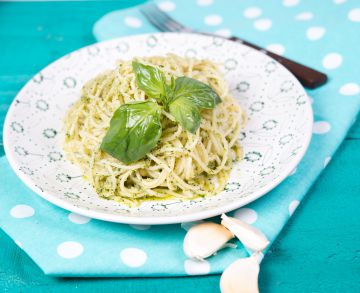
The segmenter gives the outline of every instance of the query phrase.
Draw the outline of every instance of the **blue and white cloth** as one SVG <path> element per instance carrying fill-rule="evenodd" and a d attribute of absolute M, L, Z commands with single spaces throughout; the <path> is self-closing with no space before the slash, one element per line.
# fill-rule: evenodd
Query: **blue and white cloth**
<path fill-rule="evenodd" d="M 334 0 L 321 1 L 301 0 L 244 1 L 224 0 L 173 0 L 169 1 L 158 1 L 159 6 L 184 24 L 196 29 L 223 35 L 236 35 L 274 51 L 326 72 L 329 76 L 329 82 L 319 89 L 307 91 L 313 102 L 315 117 L 311 146 L 302 162 L 282 184 L 264 197 L 232 213 L 237 217 L 260 228 L 273 242 L 312 184 L 328 163 L 353 123 L 360 108 L 360 59 L 356 53 L 360 40 L 360 6 L 358 1 Z M 28 189 L 16 176 L 7 162 L 4 157 L 0 161 L 0 226 L 47 274 L 59 276 L 168 276 L 218 273 L 236 259 L 248 255 L 240 243 L 237 248 L 226 248 L 204 262 L 197 262 L 186 259 L 182 249 L 183 238 L 190 224 L 183 224 L 160 226 L 138 226 L 109 223 L 91 219 L 71 213 L 51 205 Z M 104 16 L 94 25 L 94 34 L 99 41 L 116 37 L 157 31 L 142 17 L 137 8 L 115 11 Z"/>

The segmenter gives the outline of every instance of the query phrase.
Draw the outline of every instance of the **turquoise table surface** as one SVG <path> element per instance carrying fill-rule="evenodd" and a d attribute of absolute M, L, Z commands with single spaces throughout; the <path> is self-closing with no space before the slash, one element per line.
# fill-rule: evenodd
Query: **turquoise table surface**
<path fill-rule="evenodd" d="M 296 216 L 291 220 L 266 256 L 262 264 L 260 276 L 260 288 L 262 292 L 360 292 L 360 218 L 359 214 L 360 200 L 360 121 L 358 121 L 325 171 L 310 191 L 307 198 L 296 212 Z M 33 3 L 20 3 L 0 2 L 0 104 L 10 103 L 20 88 L 38 71 L 49 63 L 69 52 L 95 41 L 92 35 L 92 27 L 94 22 L 107 12 L 143 2 L 139 0 L 133 1 L 124 1 Z M 65 279 L 46 277 L 25 253 L 14 244 L 10 238 L 0 231 L 0 292 L 71 292 L 75 291 L 98 292 L 187 292 L 193 288 L 198 292 L 218 292 L 219 276 L 173 278 Z M 1 128 L 7 106 L 0 109 L 0 122 Z M 0 155 L 4 154 L 0 145 Z M 332 0 L 321 0 L 325 2 Z"/>

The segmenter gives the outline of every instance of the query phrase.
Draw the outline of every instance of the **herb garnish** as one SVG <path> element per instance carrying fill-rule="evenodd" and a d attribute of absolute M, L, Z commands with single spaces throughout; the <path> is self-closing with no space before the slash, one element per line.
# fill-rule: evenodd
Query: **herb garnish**
<path fill-rule="evenodd" d="M 133 61 L 132 65 L 138 87 L 145 92 L 148 97 L 157 101 L 157 103 L 152 101 L 137 102 L 125 104 L 119 107 L 115 112 L 110 122 L 110 126 L 103 140 L 100 148 L 105 152 L 125 163 L 132 163 L 142 158 L 156 146 L 160 138 L 162 130 L 160 121 L 162 106 L 173 115 L 175 119 L 183 128 L 192 133 L 196 132 L 200 125 L 201 120 L 200 109 L 213 109 L 222 101 L 217 93 L 209 86 L 197 80 L 183 76 L 175 79 L 171 77 L 171 83 L 167 85 L 164 73 L 156 67 L 146 65 Z"/>
<path fill-rule="evenodd" d="M 158 104 L 150 101 L 146 101 L 142 102 L 132 103 L 121 105 L 115 112 L 110 122 L 110 126 L 108 131 L 103 139 L 101 146 L 102 150 L 125 163 L 130 163 L 139 160 L 155 147 L 161 135 L 162 131 L 160 120 L 161 108 Z"/>

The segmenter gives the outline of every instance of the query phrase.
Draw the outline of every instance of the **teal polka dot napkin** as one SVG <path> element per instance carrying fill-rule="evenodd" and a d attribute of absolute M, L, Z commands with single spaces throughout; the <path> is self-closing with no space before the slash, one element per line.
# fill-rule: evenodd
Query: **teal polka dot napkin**
<path fill-rule="evenodd" d="M 323 71 L 329 75 L 329 82 L 321 88 L 307 91 L 313 102 L 315 118 L 311 145 L 303 161 L 281 185 L 261 199 L 233 212 L 234 216 L 258 227 L 273 241 L 279 233 L 321 171 L 325 168 L 355 119 L 360 107 L 360 77 L 359 73 L 360 59 L 355 52 L 360 42 L 360 6 L 358 1 L 332 0 L 322 1 L 300 0 L 245 1 L 223 0 L 173 0 L 169 1 L 158 1 L 159 7 L 185 24 L 196 29 L 227 36 L 236 35 Z M 0 226 L 42 269 L 47 274 L 61 276 L 169 276 L 219 273 L 237 258 L 246 256 L 247 252 L 240 243 L 236 242 L 238 248 L 228 247 L 203 262 L 186 259 L 182 249 L 182 244 L 185 233 L 193 223 L 159 226 L 122 225 L 90 219 L 53 206 L 29 190 L 16 176 L 3 157 L 0 161 Z M 137 8 L 115 11 L 104 16 L 94 25 L 94 34 L 99 41 L 126 35 L 154 32 L 156 31 L 139 12 Z"/>

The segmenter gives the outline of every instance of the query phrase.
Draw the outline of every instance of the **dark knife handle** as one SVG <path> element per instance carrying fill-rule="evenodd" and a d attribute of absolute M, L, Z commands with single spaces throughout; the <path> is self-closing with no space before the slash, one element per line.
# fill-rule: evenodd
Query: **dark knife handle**
<path fill-rule="evenodd" d="M 327 76 L 323 73 L 301 64 L 266 50 L 258 46 L 241 39 L 237 37 L 230 37 L 229 39 L 246 45 L 253 48 L 261 51 L 270 56 L 274 59 L 280 63 L 290 71 L 300 82 L 304 86 L 308 88 L 313 89 L 318 87 L 324 84 L 327 80 Z"/>

